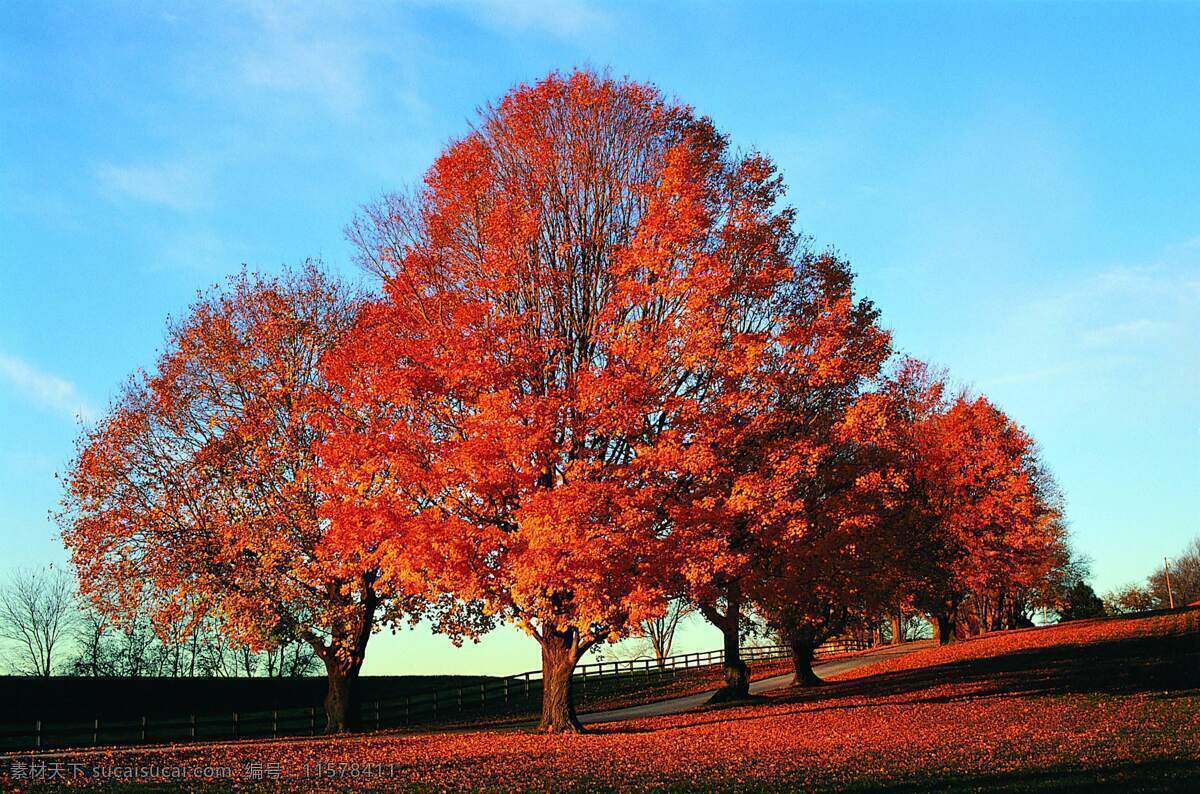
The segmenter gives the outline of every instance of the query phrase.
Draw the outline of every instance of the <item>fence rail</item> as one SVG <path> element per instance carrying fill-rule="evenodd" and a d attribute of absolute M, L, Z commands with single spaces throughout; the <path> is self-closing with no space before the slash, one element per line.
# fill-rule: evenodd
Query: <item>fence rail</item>
<path fill-rule="evenodd" d="M 0 751 L 15 752 L 55 748 L 316 735 L 324 726 L 323 708 L 303 707 L 174 717 L 139 718 L 109 721 L 99 718 L 87 722 L 31 721 L 28 726 L 13 731 L 15 724 L 0 725 Z M 360 725 L 367 730 L 452 721 L 467 716 L 519 714 L 530 709 L 542 693 L 541 669 L 498 678 L 485 679 L 479 683 L 412 693 L 401 698 L 374 700 L 361 704 Z M 579 695 L 615 695 L 643 688 L 647 684 L 675 677 L 682 671 L 724 664 L 723 649 L 673 655 L 661 659 L 645 658 L 577 664 L 572 681 Z M 744 646 L 739 651 L 746 662 L 774 661 L 790 657 L 787 646 Z M 866 643 L 852 639 L 829 642 L 817 649 L 816 656 L 821 658 L 865 649 Z"/>

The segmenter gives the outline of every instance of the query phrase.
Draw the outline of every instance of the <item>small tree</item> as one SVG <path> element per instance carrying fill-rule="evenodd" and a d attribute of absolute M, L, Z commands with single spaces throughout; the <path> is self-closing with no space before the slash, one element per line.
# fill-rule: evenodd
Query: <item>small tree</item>
<path fill-rule="evenodd" d="M 1158 605 L 1153 595 L 1144 588 L 1134 583 L 1130 583 L 1107 593 L 1103 598 L 1106 613 L 1114 615 L 1137 613 L 1156 609 Z"/>
<path fill-rule="evenodd" d="M 66 497 L 60 520 L 83 593 L 124 632 L 127 646 L 149 636 L 143 621 L 169 642 L 182 642 L 210 619 L 234 645 L 245 646 L 236 669 L 253 672 L 251 653 L 293 640 L 307 642 L 325 665 L 328 678 L 327 730 L 348 731 L 358 718 L 357 681 L 370 635 L 381 624 L 421 610 L 421 603 L 391 589 L 380 579 L 377 528 L 353 523 L 337 506 L 347 493 L 368 493 L 373 482 L 334 481 L 322 458 L 322 441 L 338 422 L 358 423 L 360 415 L 340 412 L 338 393 L 321 371 L 321 360 L 354 323 L 361 297 L 310 263 L 276 278 L 243 273 L 199 299 L 182 321 L 169 324 L 167 346 L 154 373 L 131 380 L 108 417 L 83 437 L 66 481 Z M 225 658 L 204 662 L 209 671 L 231 669 Z"/>
<path fill-rule="evenodd" d="M 17 569 L 0 588 L 0 639 L 8 643 L 12 652 L 13 668 L 18 674 L 49 677 L 58 666 L 62 645 L 70 635 L 77 616 L 73 582 L 65 572 L 51 568 L 47 569 Z"/>
<path fill-rule="evenodd" d="M 684 598 L 676 598 L 671 600 L 663 614 L 641 622 L 638 632 L 645 638 L 660 668 L 664 667 L 666 657 L 670 656 L 680 622 L 695 612 L 695 606 Z"/>

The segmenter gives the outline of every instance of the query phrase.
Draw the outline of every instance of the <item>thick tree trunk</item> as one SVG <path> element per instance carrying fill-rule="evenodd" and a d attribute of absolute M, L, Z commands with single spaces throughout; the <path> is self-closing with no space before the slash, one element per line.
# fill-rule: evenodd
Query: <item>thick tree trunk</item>
<path fill-rule="evenodd" d="M 812 665 L 815 650 L 811 633 L 800 632 L 789 640 L 789 644 L 793 661 L 795 674 L 793 686 L 800 687 L 807 687 L 816 686 L 825 682 L 815 674 Z"/>
<path fill-rule="evenodd" d="M 374 575 L 369 573 L 362 577 L 361 601 L 357 605 L 357 614 L 349 623 L 334 627 L 327 641 L 307 628 L 297 635 L 311 647 L 325 665 L 327 674 L 327 692 L 324 703 L 326 718 L 325 732 L 330 734 L 350 732 L 358 728 L 360 713 L 359 690 L 359 674 L 364 661 L 366 648 L 370 638 L 379 601 L 373 587 Z"/>
<path fill-rule="evenodd" d="M 573 672 L 580 655 L 573 631 L 563 634 L 546 630 L 540 639 L 542 655 L 543 692 L 541 722 L 538 730 L 545 733 L 580 733 L 584 730 L 577 718 L 573 697 Z"/>
<path fill-rule="evenodd" d="M 360 664 L 346 664 L 331 656 L 325 660 L 328 686 L 324 703 L 326 718 L 325 732 L 331 734 L 351 732 L 358 728 L 360 710 L 359 695 L 359 676 Z"/>

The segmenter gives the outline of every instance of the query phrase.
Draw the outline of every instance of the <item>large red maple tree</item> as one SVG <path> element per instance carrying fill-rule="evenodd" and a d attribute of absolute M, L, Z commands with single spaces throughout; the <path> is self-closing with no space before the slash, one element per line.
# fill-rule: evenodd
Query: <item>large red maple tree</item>
<path fill-rule="evenodd" d="M 578 659 L 593 644 L 618 638 L 666 608 L 681 549 L 668 505 L 683 474 L 715 451 L 695 435 L 713 432 L 715 399 L 743 357 L 760 355 L 772 317 L 756 313 L 794 273 L 791 213 L 777 207 L 781 184 L 771 164 L 758 154 L 736 154 L 710 122 L 645 85 L 580 70 L 515 88 L 497 104 L 483 109 L 471 132 L 446 148 L 414 196 L 386 200 L 352 227 L 364 261 L 384 276 L 384 298 L 368 306 L 330 371 L 354 401 L 376 407 L 391 419 L 331 441 L 341 466 L 359 480 L 386 466 L 392 487 L 361 502 L 364 518 L 392 535 L 387 576 L 440 593 L 483 602 L 492 615 L 514 622 L 541 645 L 545 690 L 541 726 L 544 731 L 578 731 L 569 682 Z"/>

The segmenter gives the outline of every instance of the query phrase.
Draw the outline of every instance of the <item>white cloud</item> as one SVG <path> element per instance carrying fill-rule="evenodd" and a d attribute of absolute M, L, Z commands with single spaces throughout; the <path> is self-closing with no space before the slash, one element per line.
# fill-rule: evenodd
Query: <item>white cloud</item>
<path fill-rule="evenodd" d="M 303 119 L 306 126 L 319 116 L 344 124 L 370 123 L 382 114 L 401 110 L 408 114 L 428 115 L 430 107 L 421 94 L 419 74 L 427 67 L 430 46 L 409 22 L 409 5 L 275 2 L 241 2 L 219 17 L 209 31 L 205 47 L 192 51 L 185 60 L 184 81 L 201 96 L 212 96 L 228 106 L 232 122 L 266 117 L 277 124 L 293 124 L 282 133 L 290 140 L 296 133 L 294 119 Z M 435 52 L 440 52 L 443 42 L 436 42 Z"/>
<path fill-rule="evenodd" d="M 0 378 L 26 399 L 52 412 L 72 418 L 78 418 L 89 421 L 95 418 L 95 412 L 79 391 L 75 384 L 57 376 L 40 370 L 22 359 L 0 352 Z"/>
<path fill-rule="evenodd" d="M 121 165 L 105 162 L 95 168 L 95 177 L 106 192 L 184 212 L 201 208 L 209 203 L 211 186 L 208 174 L 195 164 L 180 161 L 155 164 L 147 163 Z"/>

